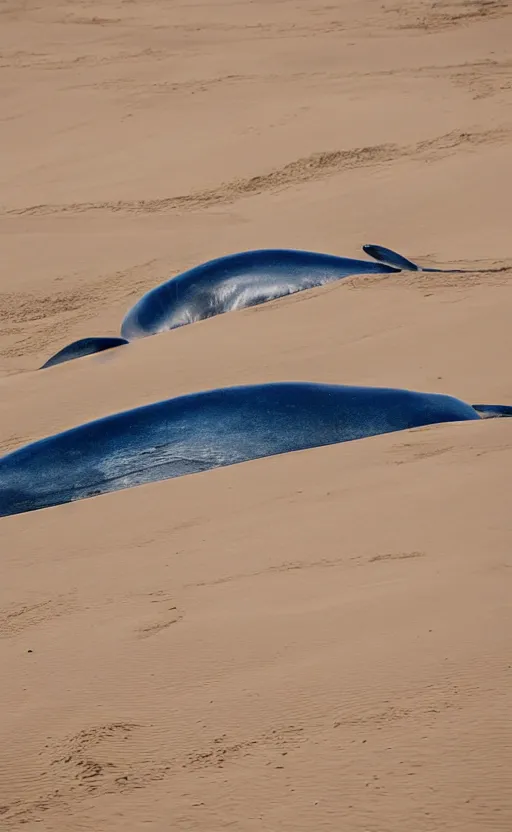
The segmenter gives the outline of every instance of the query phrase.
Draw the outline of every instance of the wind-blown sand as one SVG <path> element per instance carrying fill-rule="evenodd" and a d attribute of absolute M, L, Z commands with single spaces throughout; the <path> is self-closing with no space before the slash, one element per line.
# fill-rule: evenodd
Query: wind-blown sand
<path fill-rule="evenodd" d="M 309 0 L 205 2 L 18 3 L 6 0 L 0 5 L 0 234 L 0 451 L 103 415 L 170 396 L 223 385 L 291 379 L 397 386 L 448 393 L 472 402 L 512 404 L 511 374 L 512 6 L 498 0 L 386 3 L 361 0 L 321 5 Z M 0 520 L 0 827 L 10 830 L 244 830 L 395 832 L 493 832 L 512 828 L 512 605 L 512 421 L 488 420 L 476 423 L 441 425 L 258 461 Z M 410 274 L 356 278 L 204 322 L 40 372 L 36 368 L 65 344 L 88 335 L 117 335 L 124 313 L 145 290 L 191 265 L 225 253 L 253 247 L 299 247 L 357 257 L 364 242 L 387 245 L 423 264 L 475 269 L 470 275 Z"/>

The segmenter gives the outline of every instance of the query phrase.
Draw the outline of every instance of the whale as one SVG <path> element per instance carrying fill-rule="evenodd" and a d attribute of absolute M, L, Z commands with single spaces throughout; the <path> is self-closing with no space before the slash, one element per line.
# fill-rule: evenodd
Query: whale
<path fill-rule="evenodd" d="M 45 362 L 40 369 L 45 369 L 70 360 L 122 345 L 134 340 L 203 320 L 220 314 L 261 304 L 294 293 L 317 287 L 352 276 L 368 274 L 394 274 L 404 271 L 453 271 L 430 268 L 425 269 L 397 252 L 379 245 L 368 244 L 361 247 L 372 259 L 364 260 L 311 251 L 291 249 L 263 249 L 244 251 L 215 258 L 181 273 L 148 291 L 129 309 L 121 323 L 120 338 L 84 338 L 65 347 Z"/>
<path fill-rule="evenodd" d="M 73 342 L 60 350 L 52 356 L 42 365 L 40 369 L 45 369 L 63 363 L 72 359 L 78 358 L 93 354 L 130 343 L 122 337 L 104 337 L 100 336 L 80 339 Z"/>
<path fill-rule="evenodd" d="M 141 297 L 125 316 L 121 325 L 121 336 L 129 340 L 144 337 L 190 324 L 228 312 L 257 305 L 358 274 L 391 274 L 400 271 L 396 267 L 376 260 L 360 260 L 316 252 L 290 249 L 261 249 L 241 252 L 220 257 L 194 267 L 153 288 Z"/>
<path fill-rule="evenodd" d="M 362 439 L 372 436 L 446 422 L 461 422 L 483 418 L 472 406 L 453 396 L 404 389 L 352 386 L 307 382 L 275 382 L 214 389 L 185 395 L 109 415 L 21 447 L 0 458 L 0 518 L 46 508 L 150 483 L 202 472 L 265 457 Z M 485 417 L 512 415 L 512 406 L 489 405 Z"/>
<path fill-rule="evenodd" d="M 361 260 L 308 251 L 281 249 L 263 249 L 227 255 L 193 267 L 145 293 L 127 313 L 121 324 L 121 338 L 85 337 L 62 348 L 39 368 L 46 369 L 70 360 L 126 344 L 132 340 L 144 337 L 233 310 L 255 305 L 348 276 L 365 273 L 382 274 L 399 272 L 398 268 L 378 260 Z M 400 255 L 396 256 L 404 262 L 409 262 Z M 387 252 L 392 250 L 372 247 Z"/>
<path fill-rule="evenodd" d="M 316 252 L 290 249 L 266 249 L 247 251 L 216 258 L 175 276 L 144 294 L 126 314 L 121 325 L 121 335 L 130 340 L 166 331 L 231 311 L 261 304 L 294 293 L 317 287 L 352 276 L 370 274 L 395 274 L 403 271 L 461 273 L 468 270 L 424 268 L 398 253 L 379 245 L 365 244 L 362 248 L 373 260 L 354 259 Z"/>

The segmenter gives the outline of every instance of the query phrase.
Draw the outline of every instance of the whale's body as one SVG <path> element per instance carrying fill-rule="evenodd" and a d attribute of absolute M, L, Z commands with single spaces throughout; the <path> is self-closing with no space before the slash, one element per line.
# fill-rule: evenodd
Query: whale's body
<path fill-rule="evenodd" d="M 354 259 L 323 253 L 291 249 L 261 249 L 236 253 L 213 259 L 179 274 L 144 294 L 128 312 L 121 325 L 121 338 L 109 338 L 95 337 L 82 339 L 65 347 L 45 362 L 41 369 L 70 360 L 122 345 L 132 340 L 152 335 L 232 311 L 261 304 L 290 294 L 313 288 L 351 276 L 369 274 L 388 274 L 403 271 L 442 271 L 438 269 L 424 269 L 402 255 L 390 249 L 371 244 L 362 248 L 373 260 Z"/>
<path fill-rule="evenodd" d="M 364 274 L 395 273 L 398 269 L 380 262 L 360 260 L 307 251 L 279 249 L 264 249 L 238 253 L 214 259 L 180 274 L 147 292 L 129 311 L 122 322 L 121 335 L 129 340 L 172 329 L 231 311 L 256 305 L 297 292 L 316 287 L 353 275 Z"/>
<path fill-rule="evenodd" d="M 20 448 L 0 458 L 0 516 L 21 513 L 143 484 L 172 478 L 269 456 L 437 423 L 481 419 L 473 407 L 451 396 L 405 390 L 294 382 L 223 388 L 182 396 L 102 418 Z M 494 414 L 499 415 L 500 408 L 495 406 Z"/>

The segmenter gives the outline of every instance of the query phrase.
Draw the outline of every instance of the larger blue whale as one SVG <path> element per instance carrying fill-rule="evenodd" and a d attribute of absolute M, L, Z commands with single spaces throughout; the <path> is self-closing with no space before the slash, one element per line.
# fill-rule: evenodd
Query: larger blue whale
<path fill-rule="evenodd" d="M 187 395 L 108 416 L 24 446 L 0 458 L 0 516 L 14 515 L 148 483 L 172 478 L 268 456 L 354 440 L 435 423 L 474 420 L 512 414 L 512 407 L 477 405 L 483 416 L 475 408 L 452 396 L 397 389 L 364 387 L 298 382 L 287 382 L 225 388 Z"/>
<path fill-rule="evenodd" d="M 378 245 L 364 245 L 363 249 L 373 260 L 354 259 L 316 252 L 288 249 L 265 249 L 236 253 L 211 260 L 181 273 L 144 294 L 128 312 L 121 324 L 121 338 L 92 337 L 69 344 L 47 360 L 41 369 L 76 358 L 122 345 L 136 339 L 179 327 L 227 312 L 261 304 L 274 299 L 356 275 L 397 273 L 401 271 L 443 271 L 438 269 L 424 269 L 396 252 Z"/>

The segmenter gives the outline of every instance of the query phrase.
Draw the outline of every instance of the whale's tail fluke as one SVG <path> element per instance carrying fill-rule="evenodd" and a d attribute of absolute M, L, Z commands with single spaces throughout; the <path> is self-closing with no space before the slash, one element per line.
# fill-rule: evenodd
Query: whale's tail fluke
<path fill-rule="evenodd" d="M 362 246 L 364 252 L 376 260 L 385 264 L 402 270 L 413 271 L 424 271 L 421 267 L 394 251 L 390 249 L 377 245 L 370 244 L 366 244 Z"/>
<path fill-rule="evenodd" d="M 370 244 L 366 244 L 362 246 L 363 251 L 371 257 L 378 261 L 403 271 L 409 271 L 429 273 L 454 273 L 458 274 L 467 273 L 495 271 L 502 271 L 509 270 L 509 267 L 490 268 L 478 269 L 443 269 L 426 267 L 422 267 L 400 254 L 382 246 Z"/>
<path fill-rule="evenodd" d="M 487 419 L 488 418 L 501 418 L 512 417 L 512 406 L 506 405 L 473 404 L 472 407 L 480 414 L 481 418 Z"/>

